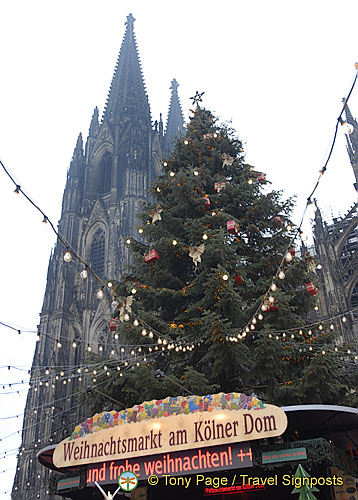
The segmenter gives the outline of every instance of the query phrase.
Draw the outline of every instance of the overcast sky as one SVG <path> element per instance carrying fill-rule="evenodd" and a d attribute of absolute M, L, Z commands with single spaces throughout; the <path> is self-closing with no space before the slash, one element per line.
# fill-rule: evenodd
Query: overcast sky
<path fill-rule="evenodd" d="M 136 18 L 135 31 L 154 122 L 162 111 L 165 122 L 170 98 L 170 81 L 175 77 L 180 84 L 179 93 L 186 120 L 191 103 L 189 99 L 196 91 L 205 92 L 203 104 L 224 120 L 231 120 L 245 144 L 248 162 L 266 173 L 274 188 L 284 190 L 284 196 L 297 195 L 298 203 L 294 218 L 298 221 L 327 153 L 342 105 L 341 100 L 347 93 L 355 75 L 354 64 L 358 58 L 356 37 L 358 12 L 357 0 L 274 1 L 260 0 L 187 1 L 91 0 L 17 0 L 0 3 L 1 28 L 0 33 L 0 157 L 22 186 L 53 221 L 58 222 L 67 171 L 79 131 L 86 137 L 94 106 L 102 112 L 125 28 L 124 23 L 129 12 Z M 36 329 L 44 292 L 49 255 L 55 239 L 50 227 L 41 223 L 41 217 L 21 195 L 16 196 L 9 178 L 0 172 L 1 241 L 0 250 L 0 321 L 22 328 Z M 343 132 L 339 132 L 333 156 L 317 192 L 318 201 L 327 217 L 345 213 L 356 199 L 353 175 L 348 159 Z M 20 335 L 1 326 L 0 366 L 31 366 L 35 340 L 35 334 Z M 0 418 L 22 414 L 27 391 L 6 395 L 9 389 L 1 384 L 22 381 L 25 372 L 0 367 Z M 0 459 L 0 500 L 8 499 L 16 464 L 15 457 Z M 0 438 L 21 428 L 21 418 L 0 421 Z M 20 446 L 20 436 L 0 442 L 0 453 Z M 358 116 L 358 88 L 351 94 L 350 107 L 354 116 Z M 16 391 L 27 387 L 18 385 Z"/>

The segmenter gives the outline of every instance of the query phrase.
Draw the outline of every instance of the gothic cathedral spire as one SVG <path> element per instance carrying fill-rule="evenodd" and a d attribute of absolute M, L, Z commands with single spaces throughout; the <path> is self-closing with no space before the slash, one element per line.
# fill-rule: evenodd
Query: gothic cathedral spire
<path fill-rule="evenodd" d="M 130 13 L 125 24 L 126 29 L 115 69 L 105 109 L 103 115 L 102 121 L 107 120 L 114 125 L 121 121 L 136 118 L 140 118 L 149 128 L 150 124 L 150 109 L 144 83 L 136 42 L 134 31 L 134 17 Z"/>
<path fill-rule="evenodd" d="M 175 79 L 173 79 L 170 88 L 172 91 L 169 109 L 166 129 L 164 139 L 164 147 L 166 155 L 173 149 L 173 144 L 180 134 L 184 134 L 184 120 L 177 89 L 179 85 Z"/>
<path fill-rule="evenodd" d="M 351 135 L 346 134 L 347 148 L 348 153 L 351 165 L 355 176 L 355 180 L 354 187 L 358 192 L 358 126 L 357 122 L 353 117 L 349 108 L 347 104 L 345 108 L 346 121 L 355 127 Z"/>

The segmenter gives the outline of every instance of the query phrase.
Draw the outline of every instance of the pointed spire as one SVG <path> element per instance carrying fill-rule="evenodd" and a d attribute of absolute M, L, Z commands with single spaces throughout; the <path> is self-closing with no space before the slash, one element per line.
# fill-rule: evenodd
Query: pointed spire
<path fill-rule="evenodd" d="M 148 127 L 151 127 L 150 114 L 150 110 L 145 88 L 134 32 L 134 17 L 130 13 L 125 24 L 126 29 L 113 77 L 105 109 L 103 114 L 102 121 L 106 119 L 111 122 L 116 124 L 129 118 L 135 118 L 145 122 Z"/>
<path fill-rule="evenodd" d="M 348 106 L 348 103 L 345 107 L 345 109 L 346 121 L 354 126 L 357 126 L 357 123 L 355 119 L 354 119 Z"/>
<path fill-rule="evenodd" d="M 72 159 L 72 161 L 79 159 L 83 160 L 83 142 L 82 133 L 80 132 L 78 136 Z"/>
<path fill-rule="evenodd" d="M 97 106 L 96 106 L 93 113 L 90 125 L 89 132 L 89 136 L 94 137 L 96 137 L 97 134 L 99 129 L 99 111 Z"/>
<path fill-rule="evenodd" d="M 179 85 L 175 78 L 171 81 L 171 86 L 170 88 L 172 91 L 169 109 L 166 129 L 165 136 L 165 146 L 167 151 L 170 152 L 173 148 L 173 142 L 177 139 L 178 135 L 185 133 L 184 126 L 184 120 L 179 98 L 178 93 L 178 87 Z"/>
<path fill-rule="evenodd" d="M 358 126 L 357 122 L 353 117 L 347 103 L 345 107 L 345 114 L 347 122 L 354 126 L 354 129 L 352 133 L 348 135 L 348 134 L 345 135 L 347 143 L 347 150 L 352 168 L 354 173 L 355 179 L 354 187 L 358 192 Z"/>

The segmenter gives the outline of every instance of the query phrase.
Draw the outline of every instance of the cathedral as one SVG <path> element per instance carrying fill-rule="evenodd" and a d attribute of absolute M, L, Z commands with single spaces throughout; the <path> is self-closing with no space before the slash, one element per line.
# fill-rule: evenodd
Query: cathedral
<path fill-rule="evenodd" d="M 140 211 L 142 202 L 148 199 L 147 189 L 161 170 L 161 159 L 170 153 L 175 140 L 184 130 L 184 120 L 178 96 L 178 84 L 174 78 L 171 83 L 171 97 L 165 129 L 161 117 L 153 125 L 134 33 L 134 16 L 128 14 L 125 31 L 104 111 L 100 120 L 98 108 L 94 110 L 86 143 L 79 133 L 67 176 L 58 231 L 63 238 L 102 280 L 117 279 L 127 270 L 129 262 L 127 239 L 137 231 L 136 214 Z M 106 296 L 100 301 L 97 296 L 98 284 L 77 259 L 63 260 L 67 249 L 59 239 L 49 261 L 46 287 L 38 332 L 38 340 L 32 366 L 30 385 L 26 406 L 22 434 L 22 440 L 12 494 L 14 500 L 55 498 L 48 491 L 49 473 L 35 461 L 37 451 L 69 434 L 75 425 L 84 417 L 75 393 L 83 389 L 78 372 L 88 350 L 98 351 L 98 346 L 106 346 L 103 354 L 120 355 L 110 343 L 108 324 L 110 317 L 110 306 Z"/>
<path fill-rule="evenodd" d="M 22 433 L 22 440 L 12 494 L 12 500 L 63 498 L 52 494 L 49 487 L 51 473 L 35 461 L 37 452 L 69 435 L 77 424 L 87 416 L 78 401 L 77 394 L 87 390 L 81 381 L 83 365 L 88 351 L 102 351 L 107 356 L 120 357 L 119 349 L 108 329 L 110 306 L 108 298 L 98 299 L 98 283 L 81 263 L 65 253 L 72 249 L 90 265 L 91 270 L 105 281 L 109 279 L 118 280 L 128 270 L 129 258 L 127 239 L 138 233 L 136 215 L 141 209 L 141 202 L 148 200 L 148 187 L 161 171 L 162 160 L 171 152 L 175 139 L 184 132 L 184 121 L 178 94 L 178 84 L 174 78 L 171 83 L 171 96 L 166 127 L 161 119 L 152 123 L 149 103 L 145 88 L 134 32 L 134 17 L 128 14 L 125 31 L 105 107 L 100 120 L 98 108 L 94 109 L 86 142 L 79 133 L 67 176 L 58 231 L 64 241 L 68 242 L 68 249 L 59 239 L 50 257 L 45 294 L 38 329 L 38 340 L 33 362 Z M 342 341 L 358 336 L 358 247 L 357 204 L 342 218 L 336 219 L 329 225 L 317 209 L 314 230 L 316 260 L 322 265 L 318 278 L 320 282 L 320 316 L 324 318 L 342 315 L 347 312 L 346 325 L 341 324 Z M 355 176 L 355 188 L 358 188 L 358 125 L 346 106 L 346 119 L 355 127 L 353 134 L 347 137 L 347 148 Z"/>
<path fill-rule="evenodd" d="M 322 268 L 319 272 L 319 295 L 320 307 L 319 316 L 325 318 L 337 318 L 335 322 L 339 329 L 341 342 L 348 341 L 358 338 L 358 203 L 354 203 L 343 217 L 335 217 L 332 222 L 325 221 L 318 207 L 315 215 L 314 226 L 314 241 L 317 260 Z M 353 132 L 346 136 L 348 154 L 355 178 L 354 187 L 358 193 L 358 123 L 353 117 L 348 106 L 345 107 L 346 122 L 354 126 Z"/>

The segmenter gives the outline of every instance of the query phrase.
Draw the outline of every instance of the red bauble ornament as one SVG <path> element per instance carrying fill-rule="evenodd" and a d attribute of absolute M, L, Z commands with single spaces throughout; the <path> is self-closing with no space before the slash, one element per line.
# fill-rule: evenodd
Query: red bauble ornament
<path fill-rule="evenodd" d="M 282 224 L 282 220 L 280 216 L 276 216 L 275 215 L 274 220 L 276 224 L 276 225 L 281 226 Z"/>
<path fill-rule="evenodd" d="M 210 207 L 210 200 L 208 196 L 205 196 L 203 197 L 204 201 L 204 207 L 205 209 L 209 209 Z"/>
<path fill-rule="evenodd" d="M 237 234 L 239 229 L 238 224 L 233 220 L 229 220 L 231 221 L 227 221 L 227 230 L 232 234 Z"/>
<path fill-rule="evenodd" d="M 295 255 L 295 250 L 293 246 L 289 251 L 291 254 L 293 258 Z"/>
<path fill-rule="evenodd" d="M 218 194 L 221 190 L 222 191 L 226 189 L 226 183 L 224 182 L 215 182 L 214 185 L 214 190 L 218 192 Z"/>
<path fill-rule="evenodd" d="M 260 182 L 265 180 L 265 175 L 264 173 L 260 173 L 257 178 L 257 181 Z"/>
<path fill-rule="evenodd" d="M 235 284 L 238 285 L 242 285 L 243 283 L 243 277 L 242 279 L 241 275 L 237 274 L 234 279 Z"/>
<path fill-rule="evenodd" d="M 111 331 L 115 331 L 116 329 L 118 320 L 115 318 L 113 319 L 109 322 L 109 330 Z"/>
<path fill-rule="evenodd" d="M 314 296 L 318 294 L 318 291 L 314 284 L 311 282 L 310 282 L 306 284 L 306 288 L 308 293 L 312 296 Z"/>
<path fill-rule="evenodd" d="M 157 251 L 153 249 L 154 250 L 150 250 L 149 253 L 145 254 L 144 257 L 145 262 L 148 263 L 153 262 L 159 259 L 159 256 Z"/>

